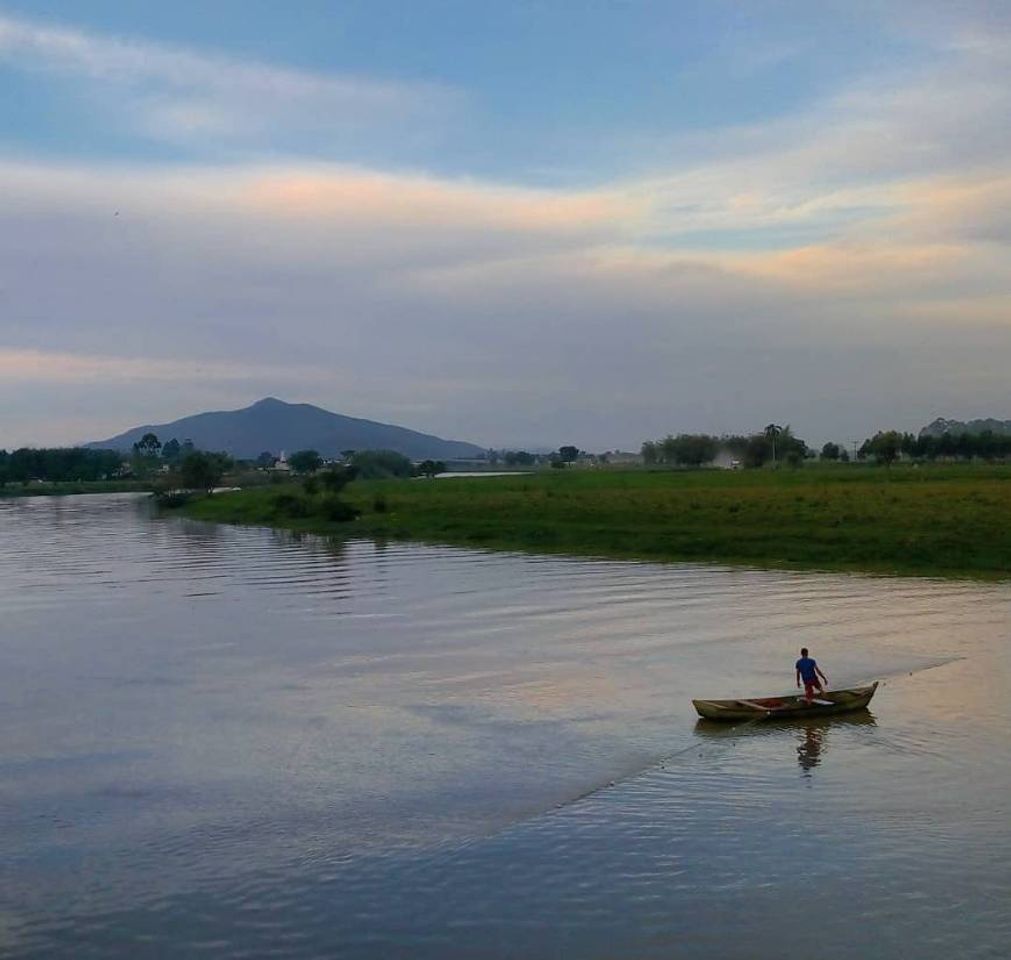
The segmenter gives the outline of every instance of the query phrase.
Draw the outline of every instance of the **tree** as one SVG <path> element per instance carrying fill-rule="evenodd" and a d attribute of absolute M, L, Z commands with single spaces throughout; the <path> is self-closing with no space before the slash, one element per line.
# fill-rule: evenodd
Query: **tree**
<path fill-rule="evenodd" d="M 668 464 L 674 463 L 676 458 L 677 440 L 673 435 L 669 434 L 658 444 L 661 461 Z"/>
<path fill-rule="evenodd" d="M 527 451 L 505 451 L 503 457 L 505 464 L 511 466 L 529 466 L 535 464 L 535 456 Z"/>
<path fill-rule="evenodd" d="M 294 453 L 288 458 L 288 462 L 292 470 L 297 474 L 302 475 L 311 473 L 318 469 L 322 464 L 322 460 L 319 453 L 316 450 L 308 449 L 298 451 Z"/>
<path fill-rule="evenodd" d="M 718 452 L 719 444 L 716 438 L 703 434 L 679 434 L 670 445 L 674 462 L 683 466 L 699 467 L 704 463 L 713 462 Z M 665 441 L 665 450 L 668 443 Z"/>
<path fill-rule="evenodd" d="M 833 442 L 827 442 L 823 445 L 820 456 L 822 460 L 839 461 L 841 454 L 841 449 L 839 445 Z"/>
<path fill-rule="evenodd" d="M 180 474 L 182 485 L 188 489 L 197 489 L 208 490 L 218 485 L 224 470 L 225 460 L 221 455 L 202 452 L 191 452 L 184 457 L 180 466 Z"/>
<path fill-rule="evenodd" d="M 417 466 L 415 471 L 417 475 L 432 478 L 446 470 L 446 466 L 445 462 L 426 459 Z"/>
<path fill-rule="evenodd" d="M 571 463 L 577 461 L 579 454 L 579 449 L 575 446 L 568 445 L 564 446 L 561 446 L 558 451 L 558 458 L 565 463 Z"/>
<path fill-rule="evenodd" d="M 765 437 L 769 442 L 771 446 L 771 457 L 774 467 L 777 460 L 777 440 L 783 432 L 783 428 L 776 424 L 770 423 L 765 427 L 763 432 Z"/>
<path fill-rule="evenodd" d="M 769 458 L 771 451 L 771 444 L 766 434 L 754 434 L 748 438 L 741 456 L 744 466 L 749 467 L 761 467 Z"/>
<path fill-rule="evenodd" d="M 181 452 L 181 445 L 177 439 L 173 438 L 164 444 L 161 450 L 162 459 L 170 463 L 174 463 L 180 458 Z"/>
<path fill-rule="evenodd" d="M 657 443 L 651 441 L 644 441 L 641 447 L 641 455 L 645 465 L 654 465 L 658 462 L 660 454 Z"/>
<path fill-rule="evenodd" d="M 153 457 L 157 456 L 161 449 L 162 445 L 157 436 L 152 432 L 148 432 L 137 442 L 133 446 L 134 451 L 140 456 Z"/>
<path fill-rule="evenodd" d="M 356 452 L 353 456 L 351 465 L 358 469 L 358 475 L 365 479 L 374 479 L 394 477 L 411 477 L 413 469 L 411 462 L 407 457 L 397 452 L 388 450 L 368 450 Z"/>
<path fill-rule="evenodd" d="M 900 452 L 903 437 L 896 431 L 880 431 L 872 438 L 864 442 L 860 449 L 861 457 L 873 456 L 877 462 L 888 466 L 896 460 Z"/>
<path fill-rule="evenodd" d="M 262 451 L 255 460 L 257 467 L 264 469 L 269 469 L 273 467 L 276 462 L 276 458 L 270 451 Z"/>
<path fill-rule="evenodd" d="M 328 492 L 334 494 L 338 493 L 357 476 L 357 469 L 354 467 L 340 466 L 341 467 L 334 467 L 322 472 L 319 476 L 319 481 Z"/>

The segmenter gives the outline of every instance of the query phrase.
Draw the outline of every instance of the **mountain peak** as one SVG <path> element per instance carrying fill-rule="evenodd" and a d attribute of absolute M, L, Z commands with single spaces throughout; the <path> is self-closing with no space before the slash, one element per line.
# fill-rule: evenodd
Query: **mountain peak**
<path fill-rule="evenodd" d="M 273 397 L 266 397 L 240 410 L 201 413 L 168 423 L 138 427 L 104 441 L 94 442 L 87 446 L 129 450 L 146 432 L 153 432 L 163 444 L 172 439 L 191 439 L 199 449 L 225 452 L 240 458 L 256 458 L 260 453 L 314 449 L 324 456 L 338 456 L 344 450 L 392 449 L 413 459 L 465 459 L 480 455 L 484 449 L 468 442 L 447 440 L 401 427 L 337 414 L 305 403 L 292 404 Z"/>

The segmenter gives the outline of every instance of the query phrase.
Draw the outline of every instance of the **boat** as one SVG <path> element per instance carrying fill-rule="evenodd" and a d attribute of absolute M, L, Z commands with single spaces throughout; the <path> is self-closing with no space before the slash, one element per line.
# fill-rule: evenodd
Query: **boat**
<path fill-rule="evenodd" d="M 692 701 L 700 717 L 710 720 L 739 722 L 752 720 L 781 719 L 822 716 L 866 709 L 878 686 L 878 681 L 868 686 L 825 692 L 808 702 L 803 695 L 792 695 L 777 697 L 713 700 L 696 699 Z"/>

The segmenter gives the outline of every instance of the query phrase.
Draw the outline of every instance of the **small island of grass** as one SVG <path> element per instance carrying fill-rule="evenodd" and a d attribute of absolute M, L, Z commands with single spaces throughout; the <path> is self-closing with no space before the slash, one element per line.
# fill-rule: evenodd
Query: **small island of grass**
<path fill-rule="evenodd" d="M 299 484 L 255 488 L 198 499 L 182 507 L 187 516 L 212 521 L 273 526 L 328 535 L 410 540 L 498 549 L 657 561 L 708 561 L 765 567 L 1000 579 L 1011 576 L 1011 468 L 999 465 L 947 465 L 878 467 L 849 465 L 788 470 L 557 470 L 525 475 L 427 480 L 355 480 L 337 497 L 325 491 L 306 493 Z"/>

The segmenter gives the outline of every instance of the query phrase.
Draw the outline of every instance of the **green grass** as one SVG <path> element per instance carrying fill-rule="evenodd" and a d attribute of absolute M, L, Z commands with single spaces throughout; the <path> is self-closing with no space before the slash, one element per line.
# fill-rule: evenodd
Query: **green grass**
<path fill-rule="evenodd" d="M 0 488 L 0 497 L 49 496 L 56 496 L 80 494 L 125 492 L 143 492 L 151 490 L 151 483 L 146 481 L 128 480 L 112 480 L 108 481 L 70 481 L 39 483 L 32 483 L 26 486 L 19 483 L 8 483 Z"/>
<path fill-rule="evenodd" d="M 940 576 L 1011 577 L 1011 468 L 1000 466 L 939 466 L 882 468 L 856 466 L 750 471 L 552 471 L 526 476 L 400 481 L 355 482 L 341 495 L 361 511 L 359 519 L 337 524 L 315 517 L 279 518 L 271 504 L 279 492 L 297 492 L 297 487 L 250 490 L 200 500 L 183 508 L 189 516 L 226 522 L 280 526 L 342 536 L 405 539 L 488 548 L 667 561 L 710 561 L 759 566 Z"/>

